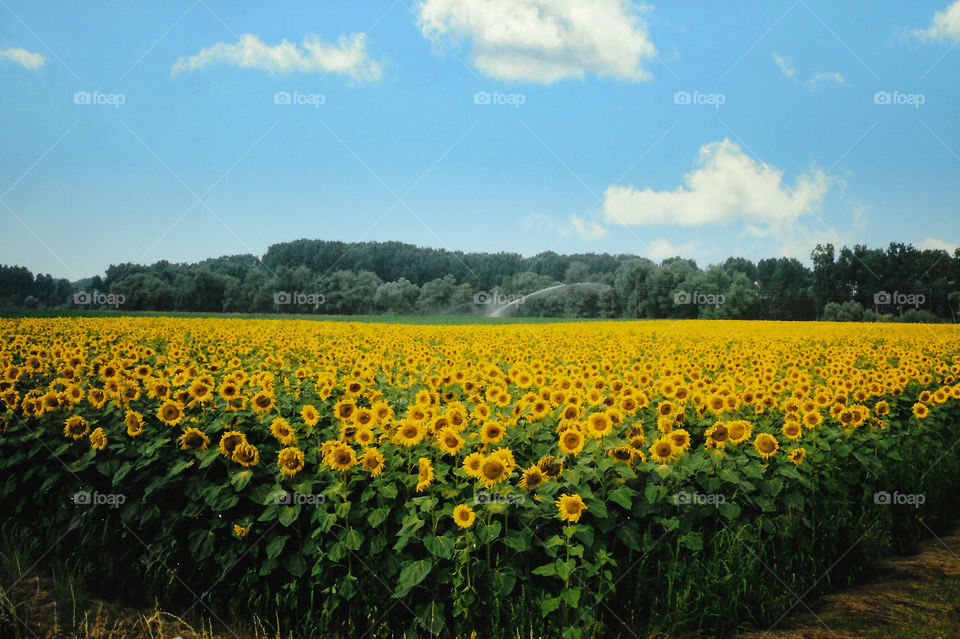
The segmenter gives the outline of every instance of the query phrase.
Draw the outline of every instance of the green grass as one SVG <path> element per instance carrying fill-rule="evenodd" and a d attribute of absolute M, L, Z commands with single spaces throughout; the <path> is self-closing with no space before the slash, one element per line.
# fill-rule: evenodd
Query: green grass
<path fill-rule="evenodd" d="M 0 310 L 0 318 L 106 317 L 166 317 L 199 318 L 208 317 L 246 319 L 294 319 L 316 321 L 351 322 L 430 325 L 453 325 L 543 323 L 606 321 L 610 320 L 583 319 L 579 318 L 509 317 L 419 315 L 327 315 L 312 314 L 184 312 L 128 311 L 68 309 L 28 309 L 6 308 Z"/>

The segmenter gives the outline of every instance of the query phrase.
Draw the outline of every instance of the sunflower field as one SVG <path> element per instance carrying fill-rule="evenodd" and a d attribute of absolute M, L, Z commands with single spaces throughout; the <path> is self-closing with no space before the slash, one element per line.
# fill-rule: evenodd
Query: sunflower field
<path fill-rule="evenodd" d="M 101 589 L 222 620 L 256 612 L 297 636 L 441 637 L 629 637 L 655 632 L 726 632 L 767 625 L 831 585 L 849 583 L 885 553 L 907 547 L 955 513 L 960 472 L 955 445 L 960 437 L 960 329 L 924 325 L 670 321 L 480 326 L 420 326 L 280 320 L 120 318 L 0 319 L 0 508 L 3 530 L 27 531 L 39 550 L 75 564 Z"/>

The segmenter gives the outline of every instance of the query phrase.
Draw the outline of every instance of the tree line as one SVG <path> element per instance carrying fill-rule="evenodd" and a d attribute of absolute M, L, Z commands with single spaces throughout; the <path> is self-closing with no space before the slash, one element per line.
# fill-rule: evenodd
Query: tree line
<path fill-rule="evenodd" d="M 46 275 L 34 275 L 24 267 L 0 266 L 0 305 L 31 308 L 117 308 L 125 310 L 261 313 L 484 315 L 512 300 L 511 315 L 592 318 L 716 318 L 786 320 L 832 320 L 957 321 L 960 295 L 960 251 L 920 250 L 908 244 L 891 243 L 886 249 L 817 245 L 811 254 L 812 269 L 793 258 L 768 258 L 755 263 L 739 256 L 701 269 L 694 260 L 675 257 L 658 263 L 633 255 L 542 253 L 529 258 L 513 253 L 470 253 L 418 247 L 397 242 L 348 243 L 318 240 L 300 240 L 271 246 L 262 258 L 252 255 L 225 256 L 185 265 L 162 261 L 149 265 L 126 263 L 108 266 L 105 275 L 73 283 Z M 559 285 L 552 295 L 524 297 L 532 293 Z"/>

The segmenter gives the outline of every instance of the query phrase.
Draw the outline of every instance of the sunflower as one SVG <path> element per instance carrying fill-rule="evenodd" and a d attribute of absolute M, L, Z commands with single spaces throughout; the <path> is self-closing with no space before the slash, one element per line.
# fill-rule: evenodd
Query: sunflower
<path fill-rule="evenodd" d="M 474 524 L 476 516 L 474 511 L 467 504 L 460 504 L 454 507 L 452 516 L 457 526 L 464 529 L 469 528 Z"/>
<path fill-rule="evenodd" d="M 107 395 L 103 389 L 95 388 L 90 388 L 87 393 L 87 400 L 94 409 L 99 410 L 104 406 L 107 400 Z"/>
<path fill-rule="evenodd" d="M 395 434 L 397 441 L 404 446 L 413 446 L 421 442 L 426 434 L 426 430 L 418 422 L 408 419 L 404 419 L 400 424 Z"/>
<path fill-rule="evenodd" d="M 429 459 L 421 456 L 418 461 L 418 474 L 416 488 L 416 492 L 421 492 L 432 484 L 435 476 L 432 465 Z"/>
<path fill-rule="evenodd" d="M 174 401 L 168 400 L 161 405 L 157 411 L 157 418 L 163 423 L 169 426 L 174 426 L 179 424 L 184 417 L 182 405 Z"/>
<path fill-rule="evenodd" d="M 451 426 L 440 431 L 437 435 L 435 443 L 444 453 L 456 455 L 465 443 L 465 439 L 456 432 Z"/>
<path fill-rule="evenodd" d="M 624 463 L 630 466 L 632 466 L 634 454 L 634 449 L 628 445 L 622 445 L 608 450 L 608 456 L 616 461 Z"/>
<path fill-rule="evenodd" d="M 274 408 L 276 403 L 273 395 L 266 391 L 262 390 L 255 393 L 251 399 L 251 407 L 254 412 L 260 415 L 266 414 Z"/>
<path fill-rule="evenodd" d="M 802 429 L 799 422 L 794 420 L 790 420 L 785 422 L 781 429 L 782 434 L 792 441 L 798 440 L 802 434 Z"/>
<path fill-rule="evenodd" d="M 478 452 L 473 452 L 466 456 L 463 462 L 463 468 L 466 474 L 470 477 L 477 479 L 481 479 L 481 470 L 484 458 L 482 454 Z"/>
<path fill-rule="evenodd" d="M 193 427 L 189 427 L 178 438 L 179 445 L 182 450 L 194 450 L 203 451 L 207 449 L 210 441 L 208 436 L 198 429 Z"/>
<path fill-rule="evenodd" d="M 690 446 L 690 435 L 687 430 L 680 428 L 672 431 L 666 436 L 672 443 L 677 450 L 681 452 L 687 450 Z"/>
<path fill-rule="evenodd" d="M 484 424 L 481 429 L 481 441 L 484 443 L 499 443 L 503 438 L 506 431 L 502 424 L 495 421 L 491 421 Z"/>
<path fill-rule="evenodd" d="M 226 431 L 221 437 L 218 446 L 221 455 L 227 457 L 231 457 L 238 446 L 243 444 L 247 444 L 247 440 L 244 434 L 238 431 Z"/>
<path fill-rule="evenodd" d="M 231 459 L 235 462 L 247 467 L 251 467 L 257 465 L 259 461 L 259 451 L 254 445 L 247 443 L 240 443 L 234 450 Z"/>
<path fill-rule="evenodd" d="M 357 407 L 353 400 L 341 399 L 334 405 L 334 416 L 341 421 L 347 421 L 351 419 Z"/>
<path fill-rule="evenodd" d="M 300 413 L 301 417 L 306 425 L 310 427 L 315 427 L 319 420 L 319 413 L 316 408 L 316 407 L 310 404 L 307 404 L 302 406 Z"/>
<path fill-rule="evenodd" d="M 598 412 L 590 415 L 587 419 L 587 423 L 586 434 L 591 437 L 599 438 L 610 434 L 613 429 L 613 424 L 607 414 L 602 412 Z"/>
<path fill-rule="evenodd" d="M 507 467 L 503 460 L 499 456 L 491 455 L 483 458 L 480 468 L 480 480 L 488 489 L 492 489 L 497 484 L 507 478 L 508 474 Z"/>
<path fill-rule="evenodd" d="M 708 448 L 723 448 L 730 437 L 730 431 L 727 426 L 722 421 L 718 421 L 705 431 L 706 442 L 705 446 Z"/>
<path fill-rule="evenodd" d="M 360 465 L 370 473 L 372 477 L 376 477 L 380 475 L 385 467 L 383 455 L 375 448 L 370 447 L 364 450 L 359 460 Z"/>
<path fill-rule="evenodd" d="M 811 411 L 803 414 L 802 420 L 804 425 L 809 428 L 813 428 L 817 427 L 821 425 L 823 421 L 823 417 L 819 412 L 815 411 Z"/>
<path fill-rule="evenodd" d="M 106 435 L 102 428 L 98 427 L 90 433 L 89 438 L 92 449 L 99 450 L 104 450 L 108 444 Z"/>
<path fill-rule="evenodd" d="M 569 494 L 563 493 L 555 502 L 558 510 L 558 514 L 561 520 L 575 522 L 579 521 L 583 511 L 587 509 L 581 497 L 577 494 Z"/>
<path fill-rule="evenodd" d="M 523 471 L 522 477 L 519 486 L 521 489 L 528 490 L 532 490 L 537 488 L 544 482 L 545 478 L 543 471 L 536 465 L 533 465 Z"/>
<path fill-rule="evenodd" d="M 766 433 L 762 433 L 757 435 L 754 441 L 754 447 L 758 454 L 764 459 L 768 459 L 776 454 L 779 448 L 779 443 L 773 435 Z"/>
<path fill-rule="evenodd" d="M 373 444 L 376 438 L 372 430 L 366 427 L 357 429 L 357 430 L 354 436 L 354 440 L 363 447 L 365 448 Z"/>
<path fill-rule="evenodd" d="M 337 471 L 347 471 L 358 463 L 354 449 L 346 443 L 340 442 L 333 447 L 323 460 L 324 464 Z"/>
<path fill-rule="evenodd" d="M 882 400 L 877 402 L 874 406 L 874 410 L 875 414 L 879 417 L 883 417 L 889 414 L 890 410 L 889 402 Z"/>
<path fill-rule="evenodd" d="M 806 451 L 804 447 L 799 447 L 790 451 L 788 455 L 788 461 L 792 463 L 796 466 L 800 465 L 805 457 Z"/>
<path fill-rule="evenodd" d="M 83 438 L 89 431 L 89 426 L 87 420 L 81 416 L 75 415 L 70 417 L 65 421 L 64 436 L 77 440 Z"/>
<path fill-rule="evenodd" d="M 294 430 L 286 419 L 281 417 L 277 417 L 270 423 L 270 430 L 272 435 L 285 446 L 289 446 L 297 443 L 297 437 Z"/>
<path fill-rule="evenodd" d="M 679 451 L 675 447 L 672 441 L 666 436 L 662 436 L 653 442 L 650 448 L 651 460 L 659 464 L 665 464 L 669 461 L 673 461 L 677 456 Z"/>
<path fill-rule="evenodd" d="M 558 479 L 561 477 L 563 470 L 563 464 L 562 460 L 556 457 L 548 455 L 541 458 L 536 464 L 539 469 L 545 474 L 548 479 Z"/>
<path fill-rule="evenodd" d="M 205 402 L 210 401 L 213 397 L 213 389 L 202 379 L 198 379 L 193 382 L 189 388 L 190 395 L 198 402 Z"/>
<path fill-rule="evenodd" d="M 558 446 L 563 454 L 570 454 L 577 455 L 583 450 L 585 443 L 583 434 L 578 429 L 570 429 L 561 434 Z"/>
<path fill-rule="evenodd" d="M 233 531 L 234 535 L 239 538 L 244 538 L 248 533 L 248 527 L 237 524 L 234 524 Z"/>
<path fill-rule="evenodd" d="M 929 413 L 929 408 L 924 404 L 919 402 L 914 404 L 912 408 L 912 412 L 915 418 L 920 419 L 925 419 Z"/>
<path fill-rule="evenodd" d="M 238 385 L 236 383 L 229 381 L 225 381 L 219 386 L 218 391 L 219 396 L 224 400 L 229 402 L 237 398 L 240 390 Z"/>
<path fill-rule="evenodd" d="M 124 422 L 126 426 L 126 432 L 131 437 L 136 437 L 142 434 L 145 431 L 143 418 L 140 413 L 132 410 L 127 410 L 125 415 Z"/>
<path fill-rule="evenodd" d="M 730 437 L 730 442 L 735 445 L 738 445 L 748 440 L 752 433 L 752 427 L 751 423 L 745 420 L 737 420 L 727 424 Z"/>
<path fill-rule="evenodd" d="M 303 453 L 299 448 L 293 447 L 286 447 L 279 452 L 277 464 L 282 474 L 289 477 L 293 476 L 303 469 L 305 462 Z"/>

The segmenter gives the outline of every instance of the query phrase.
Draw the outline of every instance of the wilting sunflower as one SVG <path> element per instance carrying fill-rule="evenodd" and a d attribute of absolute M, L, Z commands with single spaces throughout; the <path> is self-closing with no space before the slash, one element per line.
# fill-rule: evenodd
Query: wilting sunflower
<path fill-rule="evenodd" d="M 228 431 L 222 434 L 218 447 L 220 454 L 226 457 L 231 457 L 238 446 L 247 443 L 246 437 L 242 432 L 236 431 Z"/>
<path fill-rule="evenodd" d="M 297 443 L 297 437 L 293 428 L 285 418 L 277 417 L 270 423 L 270 430 L 272 435 L 285 446 L 289 446 Z"/>
<path fill-rule="evenodd" d="M 562 433 L 558 445 L 562 454 L 570 454 L 577 455 L 583 450 L 585 442 L 583 434 L 578 430 L 574 429 L 570 429 Z"/>
<path fill-rule="evenodd" d="M 372 477 L 376 477 L 380 475 L 384 468 L 384 456 L 375 448 L 367 448 L 361 456 L 359 461 L 361 466 L 368 471 L 369 471 Z"/>
<path fill-rule="evenodd" d="M 577 522 L 580 518 L 583 511 L 587 509 L 581 497 L 577 494 L 568 494 L 564 493 L 557 499 L 555 503 L 558 509 L 558 514 L 561 520 L 566 521 Z"/>
<path fill-rule="evenodd" d="M 106 435 L 102 428 L 98 427 L 90 433 L 89 438 L 91 447 L 96 450 L 104 450 L 108 444 Z"/>
<path fill-rule="evenodd" d="M 81 416 L 75 415 L 70 417 L 65 421 L 64 436 L 77 440 L 83 438 L 89 431 L 89 426 L 87 421 Z"/>
<path fill-rule="evenodd" d="M 799 447 L 792 450 L 788 455 L 788 461 L 792 463 L 796 466 L 800 465 L 805 457 L 806 451 L 804 447 Z"/>
<path fill-rule="evenodd" d="M 299 448 L 293 447 L 286 447 L 279 452 L 277 464 L 282 474 L 289 477 L 296 475 L 299 471 L 303 469 L 305 461 L 303 452 Z"/>
<path fill-rule="evenodd" d="M 131 437 L 136 437 L 142 434 L 145 429 L 142 415 L 139 412 L 131 410 L 127 410 L 124 420 L 127 434 Z"/>
<path fill-rule="evenodd" d="M 476 516 L 474 511 L 467 504 L 461 504 L 454 507 L 452 516 L 457 526 L 464 529 L 469 528 L 474 524 Z"/>
<path fill-rule="evenodd" d="M 319 420 L 319 413 L 316 408 L 316 407 L 310 404 L 302 406 L 300 413 L 301 417 L 306 425 L 310 427 L 315 427 Z"/>
<path fill-rule="evenodd" d="M 275 406 L 275 399 L 273 395 L 265 391 L 262 390 L 255 393 L 251 399 L 251 407 L 254 412 L 261 415 L 271 411 Z"/>
<path fill-rule="evenodd" d="M 536 465 L 533 465 L 523 471 L 522 477 L 519 486 L 521 489 L 528 490 L 532 490 L 537 488 L 544 482 L 545 478 L 543 471 Z"/>
<path fill-rule="evenodd" d="M 435 443 L 444 453 L 456 455 L 463 446 L 465 442 L 464 438 L 450 426 L 441 430 L 437 435 Z"/>
<path fill-rule="evenodd" d="M 257 465 L 259 461 L 259 451 L 254 445 L 247 443 L 243 443 L 236 446 L 231 457 L 233 461 L 240 464 L 245 467 L 251 467 Z"/>
<path fill-rule="evenodd" d="M 761 433 L 754 439 L 754 448 L 763 459 L 768 459 L 776 454 L 779 448 L 779 443 L 773 435 L 766 433 Z"/>
<path fill-rule="evenodd" d="M 189 427 L 178 438 L 180 448 L 184 450 L 194 450 L 203 451 L 207 449 L 210 441 L 208 436 L 198 429 L 193 427 Z"/>
<path fill-rule="evenodd" d="M 912 412 L 915 418 L 920 419 L 925 419 L 929 413 L 929 408 L 924 404 L 919 402 L 914 404 L 912 408 Z"/>
<path fill-rule="evenodd" d="M 481 429 L 481 441 L 484 443 L 499 443 L 503 438 L 506 432 L 504 426 L 498 422 L 492 421 L 484 424 Z"/>
<path fill-rule="evenodd" d="M 422 492 L 423 490 L 431 485 L 435 477 L 432 465 L 429 459 L 421 456 L 418 461 L 418 474 L 416 488 L 416 492 Z"/>
<path fill-rule="evenodd" d="M 477 479 L 481 479 L 481 469 L 484 458 L 482 454 L 478 452 L 473 452 L 465 457 L 463 463 L 463 468 L 466 474 L 470 477 Z"/>
<path fill-rule="evenodd" d="M 175 401 L 167 400 L 159 408 L 157 412 L 157 418 L 163 423 L 169 426 L 174 426 L 179 424 L 182 420 L 184 416 L 182 406 Z"/>
<path fill-rule="evenodd" d="M 322 461 L 328 466 L 334 470 L 341 471 L 347 471 L 358 463 L 354 449 L 346 443 L 341 442 L 334 446 Z"/>
<path fill-rule="evenodd" d="M 679 452 L 674 446 L 671 440 L 666 436 L 662 436 L 653 442 L 650 448 L 651 460 L 659 464 L 665 464 L 669 461 L 674 460 Z"/>
<path fill-rule="evenodd" d="M 480 466 L 480 480 L 489 490 L 508 477 L 507 466 L 499 456 L 491 455 L 484 458 Z"/>
<path fill-rule="evenodd" d="M 630 466 L 632 466 L 634 455 L 634 450 L 631 446 L 623 445 L 608 450 L 608 456 L 616 461 L 624 463 Z"/>

